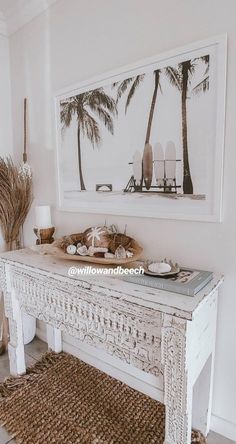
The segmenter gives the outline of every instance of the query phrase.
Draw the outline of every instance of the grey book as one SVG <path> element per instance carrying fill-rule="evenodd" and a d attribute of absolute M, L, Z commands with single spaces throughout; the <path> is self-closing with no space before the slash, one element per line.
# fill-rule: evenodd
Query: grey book
<path fill-rule="evenodd" d="M 126 281 L 131 282 L 142 285 L 173 292 L 182 294 L 190 296 L 193 296 L 201 290 L 213 277 L 213 272 L 183 268 L 181 268 L 179 273 L 174 276 L 164 277 L 160 277 L 145 275 L 126 275 L 122 278 Z"/>

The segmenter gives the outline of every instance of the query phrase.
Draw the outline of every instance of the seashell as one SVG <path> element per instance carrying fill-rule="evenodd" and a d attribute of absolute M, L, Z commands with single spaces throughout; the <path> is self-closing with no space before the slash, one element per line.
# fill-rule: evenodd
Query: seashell
<path fill-rule="evenodd" d="M 155 262 L 148 265 L 148 270 L 154 273 L 161 274 L 167 273 L 171 270 L 171 266 L 168 264 L 163 262 L 159 263 L 155 263 Z"/>
<path fill-rule="evenodd" d="M 96 252 L 97 253 L 103 253 L 103 254 L 107 252 L 108 250 L 107 248 L 103 247 L 95 247 L 91 246 L 88 248 L 88 252 L 89 256 L 94 256 Z"/>
<path fill-rule="evenodd" d="M 97 247 L 104 247 L 108 248 L 109 243 L 109 239 L 108 237 L 111 232 L 107 227 L 103 226 L 97 226 L 95 227 L 91 227 L 84 231 L 83 236 L 83 242 L 87 247 L 88 249 L 90 246 Z"/>
<path fill-rule="evenodd" d="M 80 242 L 76 244 L 77 249 L 82 246 L 82 243 Z"/>
<path fill-rule="evenodd" d="M 81 246 L 77 249 L 77 253 L 82 256 L 87 256 L 88 254 L 88 250 L 86 246 L 84 245 L 82 246 Z"/>
<path fill-rule="evenodd" d="M 125 248 L 121 245 L 119 245 L 115 252 L 115 258 L 118 259 L 122 259 L 126 258 L 126 252 Z"/>
<path fill-rule="evenodd" d="M 134 253 L 128 250 L 127 249 L 126 254 L 127 258 L 129 258 L 133 257 Z"/>
<path fill-rule="evenodd" d="M 115 255 L 113 253 L 107 252 L 104 254 L 104 257 L 107 259 L 111 259 L 115 257 Z"/>
<path fill-rule="evenodd" d="M 76 253 L 76 246 L 72 244 L 70 245 L 68 245 L 66 249 L 66 252 L 71 255 L 77 254 Z"/>

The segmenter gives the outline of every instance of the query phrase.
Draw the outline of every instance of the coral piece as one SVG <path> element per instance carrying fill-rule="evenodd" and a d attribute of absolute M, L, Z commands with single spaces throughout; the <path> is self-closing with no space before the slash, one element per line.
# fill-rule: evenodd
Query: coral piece
<path fill-rule="evenodd" d="M 131 251 L 127 250 L 126 253 L 127 258 L 129 258 L 133 257 L 134 253 Z"/>
<path fill-rule="evenodd" d="M 103 253 L 104 256 L 104 253 L 107 253 L 108 249 L 104 247 L 95 247 L 91 246 L 88 248 L 88 252 L 89 256 L 95 256 L 95 253 Z"/>

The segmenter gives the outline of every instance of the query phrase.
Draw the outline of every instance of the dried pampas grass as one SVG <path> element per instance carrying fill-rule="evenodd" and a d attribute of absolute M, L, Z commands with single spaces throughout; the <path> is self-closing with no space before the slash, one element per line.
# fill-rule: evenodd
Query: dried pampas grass
<path fill-rule="evenodd" d="M 20 232 L 30 208 L 33 199 L 32 186 L 32 178 L 30 170 L 19 167 L 14 165 L 10 156 L 5 159 L 0 157 L 0 225 L 3 237 L 5 241 L 7 250 L 11 250 L 19 247 Z"/>
<path fill-rule="evenodd" d="M 10 156 L 5 158 L 0 157 L 0 226 L 5 243 L 7 251 L 20 248 L 21 244 L 20 240 L 21 231 L 33 199 L 32 186 L 32 176 L 29 168 L 24 168 L 24 165 L 20 167 L 14 165 L 14 164 Z M 3 313 L 3 302 L 0 297 L 0 350 L 0 355 L 6 350 L 8 337 L 7 330 L 7 323 Z"/>

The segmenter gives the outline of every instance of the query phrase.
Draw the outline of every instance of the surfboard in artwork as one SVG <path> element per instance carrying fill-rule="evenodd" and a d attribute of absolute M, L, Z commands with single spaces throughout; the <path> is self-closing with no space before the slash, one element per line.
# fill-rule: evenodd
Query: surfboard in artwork
<path fill-rule="evenodd" d="M 164 152 L 161 143 L 156 143 L 154 146 L 153 154 L 154 160 L 154 173 L 156 181 L 157 186 L 164 186 L 165 167 L 164 166 Z"/>
<path fill-rule="evenodd" d="M 165 161 L 166 167 L 165 165 L 166 171 L 166 182 L 167 186 L 173 186 L 176 178 L 176 149 L 175 145 L 173 141 L 168 141 L 166 147 L 165 153 L 165 157 L 166 163 Z"/>
<path fill-rule="evenodd" d="M 146 189 L 149 190 L 151 186 L 152 182 L 153 172 L 153 156 L 152 147 L 148 142 L 145 146 L 143 156 L 143 176 Z"/>
<path fill-rule="evenodd" d="M 141 182 L 142 174 L 142 160 L 141 153 L 137 150 L 136 150 L 133 156 L 133 173 L 135 184 L 136 186 L 140 186 Z"/>

